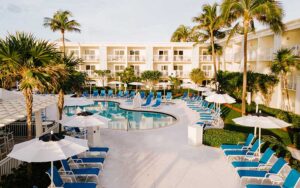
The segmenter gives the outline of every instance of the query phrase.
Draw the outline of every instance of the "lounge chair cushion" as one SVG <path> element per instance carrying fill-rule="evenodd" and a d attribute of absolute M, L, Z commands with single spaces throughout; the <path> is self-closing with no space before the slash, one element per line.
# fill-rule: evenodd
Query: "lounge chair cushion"
<path fill-rule="evenodd" d="M 242 155 L 246 155 L 248 151 L 249 150 L 227 150 L 223 153 L 227 156 L 230 155 L 236 155 L 237 156 Z"/>
<path fill-rule="evenodd" d="M 251 170 L 239 170 L 237 171 L 240 177 L 265 177 L 265 175 L 269 172 L 265 171 Z"/>
<path fill-rule="evenodd" d="M 77 159 L 83 162 L 84 163 L 103 163 L 105 159 L 103 158 L 95 158 L 93 157 L 83 158 L 71 157 L 76 160 Z"/>
<path fill-rule="evenodd" d="M 106 152 L 106 154 L 109 150 L 109 148 L 107 147 L 90 147 L 89 150 L 91 152 Z"/>
<path fill-rule="evenodd" d="M 62 186 L 65 188 L 96 188 L 97 184 L 95 183 L 66 183 Z"/>
<path fill-rule="evenodd" d="M 257 167 L 261 164 L 259 162 L 253 161 L 236 161 L 232 162 L 232 164 L 235 168 L 240 167 L 240 168 L 245 167 L 249 167 L 249 168 L 253 167 Z"/>
<path fill-rule="evenodd" d="M 236 150 L 243 149 L 241 148 L 245 145 L 223 145 L 225 144 L 221 145 L 221 148 L 222 150 L 229 149 L 235 150 L 236 148 Z"/>
<path fill-rule="evenodd" d="M 263 185 L 253 184 L 250 184 L 246 185 L 246 188 L 281 188 L 281 186 L 277 185 Z"/>
<path fill-rule="evenodd" d="M 87 175 L 98 175 L 100 171 L 100 169 L 98 168 L 80 168 L 76 169 L 72 169 L 73 173 L 78 175 L 82 174 Z"/>

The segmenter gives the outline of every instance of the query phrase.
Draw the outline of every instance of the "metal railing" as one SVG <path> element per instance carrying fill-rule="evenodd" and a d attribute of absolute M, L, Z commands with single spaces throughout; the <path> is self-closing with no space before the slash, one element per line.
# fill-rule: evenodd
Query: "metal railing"
<path fill-rule="evenodd" d="M 82 59 L 88 61 L 96 61 L 100 58 L 96 55 L 92 55 L 86 54 L 88 55 L 82 55 Z"/>
<path fill-rule="evenodd" d="M 27 135 L 27 123 L 25 122 L 14 122 L 6 126 L 6 128 L 8 131 L 9 132 L 13 132 L 13 134 L 16 138 L 16 136 L 21 137 L 26 137 Z M 35 136 L 35 122 L 32 122 L 32 129 L 31 131 L 33 136 Z"/>
<path fill-rule="evenodd" d="M 4 158 L 4 159 L 0 161 L 0 180 L 3 175 L 7 175 L 12 173 L 14 171 L 12 171 L 13 169 L 18 167 L 18 166 L 23 162 L 9 157 L 8 157 Z"/>
<path fill-rule="evenodd" d="M 268 48 L 266 49 L 261 49 L 259 52 L 258 59 L 262 61 L 270 61 L 274 59 L 274 50 L 272 48 Z"/>
<path fill-rule="evenodd" d="M 169 56 L 167 55 L 154 55 L 153 58 L 154 61 L 163 62 L 169 62 Z"/>
<path fill-rule="evenodd" d="M 175 62 L 190 62 L 191 61 L 191 57 L 190 56 L 180 55 L 174 55 L 173 60 Z"/>
<path fill-rule="evenodd" d="M 128 55 L 128 59 L 126 59 L 130 62 L 144 62 L 145 61 L 145 57 L 141 55 Z"/>
<path fill-rule="evenodd" d="M 127 57 L 124 55 L 108 55 L 107 58 L 108 61 L 113 62 L 124 62 L 127 60 L 125 58 Z"/>
<path fill-rule="evenodd" d="M 203 62 L 212 62 L 212 56 L 210 55 L 200 55 L 200 61 Z"/>

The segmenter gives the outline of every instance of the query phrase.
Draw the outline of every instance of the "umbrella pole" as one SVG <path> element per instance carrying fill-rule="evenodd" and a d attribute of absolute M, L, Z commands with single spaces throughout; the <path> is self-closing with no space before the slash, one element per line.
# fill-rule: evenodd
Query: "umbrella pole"
<path fill-rule="evenodd" d="M 49 187 L 54 187 L 53 184 L 53 161 L 51 161 L 51 186 Z"/>

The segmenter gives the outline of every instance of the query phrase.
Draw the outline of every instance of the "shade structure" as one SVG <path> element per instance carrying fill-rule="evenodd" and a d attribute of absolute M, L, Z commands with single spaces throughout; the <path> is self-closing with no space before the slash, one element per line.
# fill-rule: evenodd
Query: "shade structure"
<path fill-rule="evenodd" d="M 291 124 L 287 123 L 282 120 L 278 119 L 274 117 L 269 116 L 253 115 L 247 115 L 249 116 L 245 116 L 233 119 L 233 121 L 237 124 L 248 127 L 254 127 L 255 130 L 254 133 L 256 136 L 256 128 L 259 128 L 259 142 L 261 139 L 261 129 L 279 129 L 291 126 Z M 259 156 L 260 154 L 260 147 L 259 149 Z"/>
<path fill-rule="evenodd" d="M 215 94 L 210 95 L 205 98 L 206 101 L 211 102 L 217 103 L 220 104 L 225 104 L 223 103 L 231 104 L 236 102 L 236 100 L 232 97 L 227 94 L 219 94 L 215 93 Z"/>
<path fill-rule="evenodd" d="M 202 95 L 205 96 L 209 96 L 215 94 L 216 94 L 216 92 L 210 91 L 205 91 L 207 92 L 203 92 Z"/>
<path fill-rule="evenodd" d="M 72 116 L 68 121 L 64 122 L 64 121 L 62 122 L 63 126 L 74 127 L 76 127 L 85 128 L 98 126 L 106 124 L 105 123 L 101 121 L 101 120 L 94 116 Z"/>
<path fill-rule="evenodd" d="M 36 138 L 19 144 L 16 144 L 13 149 L 7 156 L 21 161 L 29 162 L 51 162 L 51 182 L 53 182 L 53 161 L 62 160 L 84 152 L 88 150 L 87 140 L 79 139 L 67 136 L 64 136 L 58 139 L 53 139 L 53 134 L 51 133 L 49 137 L 50 139 L 46 141 L 46 140 L 40 138 Z M 47 136 L 49 135 L 44 135 Z"/>
<path fill-rule="evenodd" d="M 137 90 L 138 85 L 139 86 L 143 86 L 145 84 L 141 82 L 132 82 L 128 84 L 131 85 L 135 85 L 136 87 L 136 92 Z"/>
<path fill-rule="evenodd" d="M 94 103 L 94 101 L 89 99 L 81 98 L 66 98 L 64 104 L 66 106 L 84 106 L 93 105 Z"/>

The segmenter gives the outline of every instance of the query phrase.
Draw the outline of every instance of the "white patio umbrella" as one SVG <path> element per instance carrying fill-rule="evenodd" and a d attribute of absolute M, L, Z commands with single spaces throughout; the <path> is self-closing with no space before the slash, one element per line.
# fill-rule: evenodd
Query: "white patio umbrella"
<path fill-rule="evenodd" d="M 194 87 L 196 86 L 192 83 L 190 82 L 186 82 L 188 83 L 182 83 L 180 86 L 184 88 L 187 88 L 188 90 L 188 97 L 189 95 L 189 90 Z"/>
<path fill-rule="evenodd" d="M 232 97 L 227 94 L 220 94 L 216 93 L 211 95 L 210 95 L 205 98 L 206 101 L 211 102 L 212 102 L 220 104 L 225 104 L 223 103 L 231 104 L 236 102 L 236 100 Z"/>
<path fill-rule="evenodd" d="M 197 85 L 193 85 L 195 86 L 191 89 L 198 91 L 198 96 L 199 94 L 199 92 L 206 92 L 210 91 L 210 88 L 198 86 Z"/>
<path fill-rule="evenodd" d="M 118 81 L 110 81 L 112 82 L 108 82 L 108 84 L 115 85 L 115 86 L 118 85 L 124 84 L 122 82 Z M 117 87 L 115 87 L 115 95 L 116 93 Z"/>
<path fill-rule="evenodd" d="M 137 90 L 137 86 L 141 86 L 145 85 L 141 82 L 132 82 L 128 84 L 131 85 L 135 85 L 136 87 L 136 92 Z"/>
<path fill-rule="evenodd" d="M 209 96 L 215 94 L 216 94 L 216 92 L 210 91 L 205 91 L 207 92 L 203 92 L 202 95 L 205 96 Z"/>
<path fill-rule="evenodd" d="M 174 84 L 167 82 L 160 82 L 155 85 L 157 86 L 162 86 L 163 87 L 164 95 L 165 97 L 165 91 L 168 85 L 169 86 Z"/>
<path fill-rule="evenodd" d="M 53 161 L 61 160 L 66 159 L 72 156 L 85 152 L 88 148 L 87 140 L 79 139 L 67 136 L 59 136 L 51 132 L 51 134 L 44 135 L 44 136 L 14 145 L 13 150 L 7 156 L 21 161 L 30 162 L 28 163 L 35 162 L 51 162 L 51 185 L 53 185 Z"/>
<path fill-rule="evenodd" d="M 256 115 L 250 115 L 237 118 L 233 119 L 233 121 L 237 124 L 248 127 L 253 127 L 255 128 L 254 135 L 256 135 L 256 128 L 259 128 L 259 142 L 261 139 L 261 129 L 279 129 L 291 126 L 291 124 L 287 123 L 282 120 L 278 119 L 274 117 L 268 116 L 263 116 L 258 114 Z M 259 149 L 259 156 L 260 154 L 260 147 Z"/>

